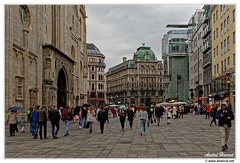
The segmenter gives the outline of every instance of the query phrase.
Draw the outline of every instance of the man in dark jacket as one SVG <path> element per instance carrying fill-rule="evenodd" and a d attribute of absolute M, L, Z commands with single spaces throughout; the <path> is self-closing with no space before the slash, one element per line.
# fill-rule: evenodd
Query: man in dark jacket
<path fill-rule="evenodd" d="M 41 138 L 42 140 L 42 126 L 44 129 L 44 139 L 48 139 L 47 134 L 47 113 L 46 108 L 44 105 L 38 112 L 39 129 L 40 140 Z"/>
<path fill-rule="evenodd" d="M 59 123 L 60 119 L 60 114 L 58 110 L 57 110 L 55 105 L 53 104 L 50 110 L 49 111 L 49 120 L 51 121 L 52 131 L 52 135 L 54 139 L 57 139 L 58 138 L 57 135 L 58 132 L 60 127 Z M 55 125 L 56 127 L 56 132 L 55 129 Z"/>
<path fill-rule="evenodd" d="M 216 114 L 216 118 L 219 119 L 219 123 L 218 124 L 220 128 L 221 135 L 222 147 L 222 151 L 226 151 L 224 150 L 228 149 L 227 143 L 228 141 L 229 135 L 231 128 L 231 121 L 234 120 L 234 116 L 233 112 L 229 109 L 228 108 L 228 104 L 225 102 L 223 102 L 221 106 L 221 109 L 218 110 Z"/>
<path fill-rule="evenodd" d="M 135 115 L 132 108 L 134 107 L 132 106 L 131 106 L 127 114 L 127 117 L 129 118 L 127 118 L 129 122 L 130 129 L 131 131 L 133 123 L 134 115 Z"/>
<path fill-rule="evenodd" d="M 159 127 L 160 124 L 160 118 L 162 118 L 163 113 L 163 109 L 161 107 L 163 106 L 159 107 L 156 107 L 155 112 L 156 117 L 157 119 L 157 123 Z"/>
<path fill-rule="evenodd" d="M 87 120 L 87 114 L 88 112 L 86 107 L 83 107 L 82 112 L 83 128 L 86 128 Z"/>
<path fill-rule="evenodd" d="M 100 123 L 100 129 L 102 134 L 103 134 L 104 126 L 105 121 L 106 123 L 107 118 L 108 117 L 106 117 L 108 113 L 105 111 L 105 108 L 104 110 L 102 106 L 100 110 L 98 113 L 98 120 Z"/>
<path fill-rule="evenodd" d="M 150 122 L 152 125 L 153 121 L 152 119 L 153 113 L 151 110 L 152 109 L 148 107 L 146 111 L 147 111 L 148 115 L 148 123 L 147 121 L 148 127 Z"/>

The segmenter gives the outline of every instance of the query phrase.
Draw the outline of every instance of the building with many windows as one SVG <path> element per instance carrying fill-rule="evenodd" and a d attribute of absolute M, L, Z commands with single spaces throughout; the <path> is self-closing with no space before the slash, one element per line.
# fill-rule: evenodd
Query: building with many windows
<path fill-rule="evenodd" d="M 125 104 L 128 106 L 133 105 L 137 106 L 141 104 L 146 104 L 148 107 L 152 104 L 158 103 L 163 101 L 162 72 L 163 69 L 161 61 L 158 61 L 153 51 L 148 47 L 144 44 L 138 48 L 134 54 L 132 59 L 127 60 L 127 58 L 123 56 L 123 62 L 109 69 L 106 75 L 107 93 L 107 98 L 110 104 Z"/>
<path fill-rule="evenodd" d="M 202 32 L 201 37 L 203 40 L 203 50 L 202 48 L 203 58 L 202 66 L 203 68 L 203 95 L 204 99 L 201 100 L 205 103 L 209 103 L 209 98 L 208 98 L 211 93 L 212 72 L 212 39 L 214 39 L 219 36 L 217 34 L 218 29 L 216 29 L 216 31 L 212 37 L 211 26 L 211 22 L 210 5 L 203 5 L 204 13 L 202 14 L 201 21 L 203 27 L 203 31 Z"/>
<path fill-rule="evenodd" d="M 163 36 L 162 43 L 162 49 L 163 71 L 163 83 L 164 97 L 165 101 L 178 101 L 180 100 L 184 101 L 188 101 L 189 92 L 188 90 L 189 86 L 188 63 L 187 51 L 188 53 L 188 30 L 172 30 Z"/>
<path fill-rule="evenodd" d="M 188 24 L 189 24 L 188 34 L 189 40 L 188 45 L 188 49 L 189 69 L 189 89 L 191 98 L 190 98 L 192 102 L 197 103 L 201 103 L 202 99 L 203 91 L 202 93 L 203 85 L 203 61 L 204 43 L 202 37 L 202 36 L 204 29 L 201 18 L 204 12 L 204 10 L 202 9 L 198 9 L 191 18 Z M 210 37 L 209 39 L 208 37 L 208 41 L 211 41 Z"/>
<path fill-rule="evenodd" d="M 213 35 L 212 45 L 212 49 L 211 49 L 213 53 L 212 58 L 212 77 L 211 96 L 210 96 L 213 101 L 227 101 L 231 103 L 234 109 L 235 103 L 235 33 L 236 29 L 235 26 L 236 20 L 235 9 L 235 5 L 211 5 L 210 12 L 211 10 L 212 37 Z"/>
<path fill-rule="evenodd" d="M 104 72 L 106 65 L 104 61 L 105 57 L 95 45 L 91 43 L 89 43 L 87 44 L 88 64 L 88 81 L 87 90 L 88 96 L 87 100 L 88 102 L 89 103 L 96 107 L 99 105 L 102 106 L 104 105 L 105 97 L 105 92 L 104 83 L 105 85 L 104 78 Z"/>
<path fill-rule="evenodd" d="M 5 5 L 5 106 L 6 110 L 12 106 L 20 106 L 23 108 L 22 113 L 26 113 L 26 111 L 30 106 L 37 105 L 43 105 L 50 106 L 55 103 L 58 107 L 67 105 L 74 106 L 87 101 L 79 98 L 80 94 L 86 95 L 87 62 L 86 45 L 86 14 L 84 5 Z"/>

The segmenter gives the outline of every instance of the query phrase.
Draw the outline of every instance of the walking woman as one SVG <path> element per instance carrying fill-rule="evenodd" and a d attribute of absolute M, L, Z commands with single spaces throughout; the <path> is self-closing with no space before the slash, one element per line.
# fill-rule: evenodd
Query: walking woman
<path fill-rule="evenodd" d="M 215 125 L 217 125 L 216 120 L 216 115 L 218 108 L 218 104 L 214 104 L 216 105 L 212 105 L 212 108 L 210 112 L 211 115 L 210 115 L 212 118 L 212 120 L 209 125 L 210 125 L 210 128 L 213 122 L 214 122 Z"/>
<path fill-rule="evenodd" d="M 140 112 L 139 115 L 140 122 L 140 126 L 141 136 L 144 131 L 145 134 L 146 128 L 146 121 L 148 121 L 148 114 L 146 110 L 146 109 L 145 105 Z"/>
<path fill-rule="evenodd" d="M 124 131 L 124 126 L 126 117 L 126 113 L 124 109 L 125 108 L 122 108 L 119 114 L 121 126 L 122 127 L 122 131 Z"/>
<path fill-rule="evenodd" d="M 88 111 L 87 119 L 87 123 L 89 123 L 90 133 L 92 133 L 93 122 L 97 121 L 96 120 L 95 112 L 93 107 L 91 106 Z"/>

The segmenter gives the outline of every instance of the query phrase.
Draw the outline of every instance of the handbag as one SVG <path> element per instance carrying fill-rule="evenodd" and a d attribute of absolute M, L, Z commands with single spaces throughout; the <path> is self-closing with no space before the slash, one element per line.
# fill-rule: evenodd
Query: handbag
<path fill-rule="evenodd" d="M 79 118 L 79 116 L 77 115 L 75 115 L 75 120 L 78 120 Z"/>
<path fill-rule="evenodd" d="M 87 122 L 86 126 L 87 130 L 90 126 L 90 122 Z"/>

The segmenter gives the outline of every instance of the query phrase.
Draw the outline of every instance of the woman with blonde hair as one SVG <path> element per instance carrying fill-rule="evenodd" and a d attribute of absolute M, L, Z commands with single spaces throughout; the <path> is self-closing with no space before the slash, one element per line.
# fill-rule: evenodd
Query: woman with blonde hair
<path fill-rule="evenodd" d="M 146 121 L 148 121 L 148 114 L 146 110 L 146 107 L 144 106 L 143 105 L 142 109 L 139 114 L 140 124 L 140 126 L 141 136 L 144 131 L 145 134 L 146 128 Z"/>
<path fill-rule="evenodd" d="M 90 133 L 92 133 L 92 130 L 93 122 L 96 122 L 95 112 L 93 107 L 91 106 L 88 111 L 87 118 L 87 123 L 89 123 Z"/>

